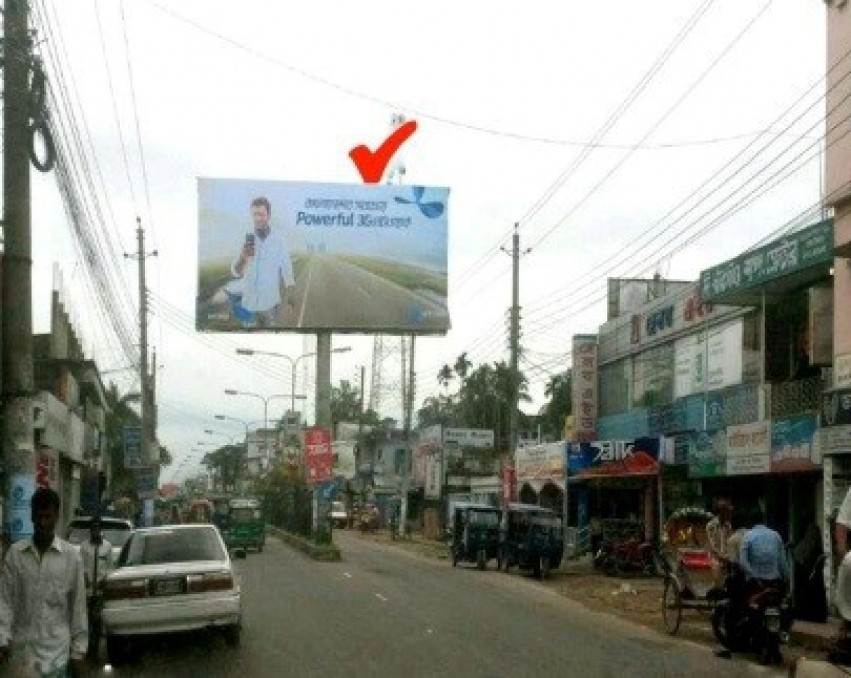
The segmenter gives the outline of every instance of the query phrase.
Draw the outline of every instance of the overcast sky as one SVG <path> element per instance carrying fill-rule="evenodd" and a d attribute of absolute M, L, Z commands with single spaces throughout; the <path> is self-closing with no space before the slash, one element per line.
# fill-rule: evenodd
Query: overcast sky
<path fill-rule="evenodd" d="M 605 318 L 605 279 L 614 276 L 661 275 L 687 280 L 770 235 L 819 200 L 820 162 L 816 154 L 824 108 L 820 98 L 825 67 L 824 3 L 814 0 L 651 0 L 647 2 L 464 2 L 441 0 L 416 5 L 378 0 L 289 2 L 197 0 L 33 0 L 43 53 L 53 47 L 64 71 L 49 70 L 54 87 L 60 80 L 77 110 L 79 128 L 95 149 L 88 159 L 104 182 L 100 203 L 107 207 L 122 250 L 111 253 L 135 302 L 136 264 L 122 256 L 135 248 L 135 217 L 140 216 L 157 257 L 149 259 L 148 278 L 152 296 L 151 343 L 157 349 L 160 439 L 180 458 L 200 458 L 198 440 L 223 441 L 202 433 L 208 427 L 241 438 L 243 425 L 213 421 L 216 412 L 256 422 L 264 416 L 259 399 L 226 397 L 225 387 L 280 396 L 291 394 L 289 362 L 272 358 L 237 359 L 234 348 L 244 346 L 298 356 L 313 349 L 302 336 L 222 336 L 193 334 L 197 246 L 197 177 L 361 183 L 347 151 L 361 143 L 375 148 L 386 138 L 394 111 L 418 122 L 418 130 L 402 148 L 406 183 L 449 187 L 449 281 L 452 330 L 444 337 L 417 341 L 417 401 L 438 391 L 437 369 L 465 350 L 475 364 L 507 358 L 505 320 L 511 297 L 510 258 L 498 248 L 510 245 L 511 226 L 519 221 L 522 241 L 521 296 L 526 371 L 537 410 L 548 376 L 566 368 L 571 335 L 596 331 Z M 127 366 L 114 338 L 97 319 L 53 174 L 34 177 L 34 300 L 36 331 L 46 331 L 52 267 L 56 262 L 88 352 L 107 371 Z M 335 334 L 333 346 L 353 349 L 333 358 L 333 381 L 357 380 L 361 364 L 371 374 L 372 337 Z M 798 155 L 811 160 L 773 189 L 750 194 Z M 691 244 L 672 253 L 683 239 L 711 222 L 716 226 Z M 136 387 L 131 372 L 108 372 L 123 390 Z M 269 418 L 280 415 L 288 401 L 283 397 L 269 402 Z M 398 394 L 384 396 L 386 414 L 398 414 Z M 300 370 L 297 392 L 313 386 L 313 377 Z M 729 162 L 731 167 L 708 187 L 703 184 Z M 739 200 L 744 208 L 712 221 Z M 696 198 L 668 214 L 697 190 Z"/>

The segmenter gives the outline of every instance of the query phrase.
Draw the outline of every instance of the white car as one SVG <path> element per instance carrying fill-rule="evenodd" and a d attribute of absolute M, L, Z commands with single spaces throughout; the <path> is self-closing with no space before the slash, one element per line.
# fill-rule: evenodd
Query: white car
<path fill-rule="evenodd" d="M 107 577 L 104 589 L 104 603 L 102 617 L 109 661 L 114 665 L 121 664 L 129 655 L 133 637 L 155 634 L 212 629 L 221 630 L 228 645 L 235 646 L 239 643 L 242 625 L 242 605 L 240 585 L 229 555 L 218 530 L 210 524 L 189 524 L 140 529 L 135 531 L 128 542 L 115 569 Z M 245 552 L 237 552 L 242 558 Z"/>

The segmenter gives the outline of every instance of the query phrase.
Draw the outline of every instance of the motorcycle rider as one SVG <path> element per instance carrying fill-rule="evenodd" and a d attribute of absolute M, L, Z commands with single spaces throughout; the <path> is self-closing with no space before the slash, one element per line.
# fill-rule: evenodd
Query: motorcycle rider
<path fill-rule="evenodd" d="M 751 526 L 742 539 L 739 558 L 739 564 L 745 575 L 747 581 L 746 590 L 749 597 L 768 588 L 776 588 L 783 597 L 787 589 L 790 573 L 783 540 L 777 532 L 766 525 L 763 511 L 757 507 L 751 512 L 749 522 Z M 767 658 L 769 662 L 782 661 L 778 651 L 775 656 Z"/>

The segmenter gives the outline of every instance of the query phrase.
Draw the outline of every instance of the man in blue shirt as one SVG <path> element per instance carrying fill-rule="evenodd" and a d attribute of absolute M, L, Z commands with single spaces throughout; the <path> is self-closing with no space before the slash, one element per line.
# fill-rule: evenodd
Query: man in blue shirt
<path fill-rule="evenodd" d="M 748 580 L 762 584 L 780 584 L 784 586 L 789 578 L 789 569 L 783 540 L 777 532 L 766 526 L 763 512 L 759 509 L 755 509 L 750 516 L 750 523 L 752 527 L 747 531 L 742 541 L 740 549 L 739 564 L 743 569 Z"/>

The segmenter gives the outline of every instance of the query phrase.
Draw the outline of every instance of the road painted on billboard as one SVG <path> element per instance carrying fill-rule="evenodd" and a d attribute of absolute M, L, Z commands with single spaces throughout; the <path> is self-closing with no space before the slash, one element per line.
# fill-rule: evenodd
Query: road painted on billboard
<path fill-rule="evenodd" d="M 427 331 L 441 330 L 447 324 L 447 311 L 444 305 L 361 268 L 330 255 L 314 255 L 307 261 L 307 274 L 296 285 L 295 300 L 298 317 L 298 328 L 331 327 L 356 329 L 381 327 L 386 328 L 408 328 L 415 324 Z"/>

